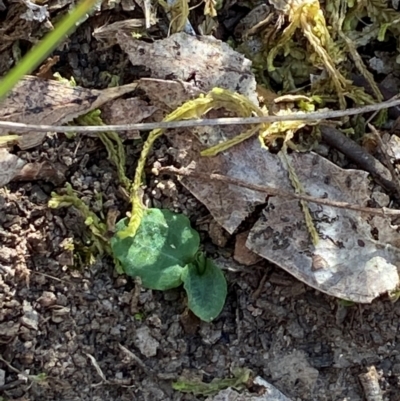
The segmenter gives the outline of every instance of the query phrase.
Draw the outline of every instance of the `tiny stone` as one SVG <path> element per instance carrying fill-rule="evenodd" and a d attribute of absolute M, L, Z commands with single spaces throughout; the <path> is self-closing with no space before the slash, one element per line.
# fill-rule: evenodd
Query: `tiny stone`
<path fill-rule="evenodd" d="M 158 341 L 151 336 L 150 331 L 148 327 L 140 327 L 136 332 L 135 340 L 135 344 L 143 355 L 147 357 L 151 357 L 157 355 L 157 350 L 160 344 Z"/>
<path fill-rule="evenodd" d="M 80 47 L 82 53 L 84 54 L 88 54 L 90 52 L 90 48 L 89 44 L 85 42 L 86 43 L 83 43 Z"/>
<path fill-rule="evenodd" d="M 372 195 L 372 199 L 381 207 L 386 207 L 389 205 L 390 201 L 390 199 L 388 195 L 384 193 L 380 192 L 373 192 Z"/>
<path fill-rule="evenodd" d="M 118 276 L 116 279 L 114 284 L 115 288 L 120 288 L 126 285 L 127 283 L 127 279 L 123 276 Z"/>
<path fill-rule="evenodd" d="M 33 310 L 32 306 L 26 301 L 24 301 L 23 306 L 24 315 L 21 318 L 21 323 L 26 327 L 33 330 L 38 330 L 38 328 L 39 316 L 37 312 Z"/>
<path fill-rule="evenodd" d="M 6 372 L 2 369 L 0 369 L 0 386 L 3 386 L 5 384 L 5 380 Z"/>
<path fill-rule="evenodd" d="M 392 368 L 392 373 L 396 375 L 399 375 L 400 377 L 400 363 L 397 363 L 393 365 Z"/>
<path fill-rule="evenodd" d="M 54 293 L 53 293 L 49 291 L 43 291 L 43 293 L 40 298 L 38 298 L 37 302 L 41 305 L 45 307 L 48 307 L 55 304 L 57 302 L 57 298 Z"/>

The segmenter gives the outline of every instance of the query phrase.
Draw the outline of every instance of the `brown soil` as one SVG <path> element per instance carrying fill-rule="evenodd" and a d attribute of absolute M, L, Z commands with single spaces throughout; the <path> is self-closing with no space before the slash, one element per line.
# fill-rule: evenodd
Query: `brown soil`
<path fill-rule="evenodd" d="M 104 256 L 91 266 L 83 269 L 64 268 L 73 256 L 62 247 L 67 239 L 76 238 L 85 243 L 83 220 L 73 209 L 51 210 L 47 205 L 52 191 L 59 191 L 64 184 L 50 180 L 14 183 L 0 190 L 0 357 L 0 400 L 114 401 L 121 400 L 195 400 L 204 398 L 174 391 L 170 383 L 183 374 L 195 376 L 207 381 L 230 376 L 232 368 L 245 367 L 266 379 L 294 401 L 362 401 L 366 397 L 358 376 L 375 365 L 386 401 L 400 401 L 400 354 L 399 329 L 400 303 L 391 303 L 386 297 L 368 305 L 345 306 L 339 301 L 307 287 L 281 270 L 264 262 L 245 268 L 233 262 L 231 247 L 218 248 L 209 238 L 210 217 L 206 209 L 171 178 L 160 178 L 172 183 L 168 195 L 159 189 L 149 170 L 156 161 L 167 164 L 168 144 L 161 141 L 149 161 L 147 196 L 150 202 L 184 212 L 201 232 L 206 250 L 224 267 L 229 285 L 228 299 L 222 314 L 210 324 L 200 322 L 186 310 L 184 292 L 180 289 L 162 293 L 144 289 L 130 279 L 116 274 L 112 260 Z M 90 138 L 67 139 L 61 135 L 49 138 L 39 148 L 17 154 L 33 161 L 51 161 L 63 164 L 65 178 L 95 207 L 94 189 L 99 190 L 124 212 L 128 207 L 117 187 L 115 169 L 106 159 L 106 153 L 100 142 Z M 118 49 L 99 50 L 94 40 L 88 45 L 86 31 L 94 20 L 90 20 L 72 37 L 67 51 L 62 52 L 58 70 L 65 76 L 74 75 L 78 83 L 87 87 L 106 87 L 101 72 L 119 73 L 123 84 L 146 73 L 129 66 L 126 58 Z M 128 172 L 132 175 L 139 148 L 136 143 L 127 143 Z"/>

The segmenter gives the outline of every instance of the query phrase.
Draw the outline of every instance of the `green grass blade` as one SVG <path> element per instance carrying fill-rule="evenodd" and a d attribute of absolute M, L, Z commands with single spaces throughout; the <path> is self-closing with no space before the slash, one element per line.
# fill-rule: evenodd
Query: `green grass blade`
<path fill-rule="evenodd" d="M 37 45 L 32 48 L 28 54 L 24 56 L 21 60 L 0 82 L 0 100 L 7 95 L 10 90 L 14 87 L 23 76 L 32 72 L 57 46 L 68 34 L 72 32 L 83 19 L 94 7 L 99 0 L 82 0 L 72 11 L 72 12 L 65 16 L 55 28 L 55 29 L 46 35 Z"/>

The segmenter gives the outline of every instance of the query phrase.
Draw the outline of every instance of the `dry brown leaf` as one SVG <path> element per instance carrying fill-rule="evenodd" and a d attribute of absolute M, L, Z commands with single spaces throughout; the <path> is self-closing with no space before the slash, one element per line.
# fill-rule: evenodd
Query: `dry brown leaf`
<path fill-rule="evenodd" d="M 191 83 L 149 78 L 143 78 L 138 83 L 138 87 L 145 92 L 147 97 L 151 99 L 151 104 L 155 106 L 165 113 L 169 113 L 177 108 L 187 101 L 198 97 L 203 92 Z"/>
<path fill-rule="evenodd" d="M 117 99 L 104 105 L 101 109 L 102 113 L 101 114 L 102 118 L 105 123 L 110 125 L 119 124 L 126 124 L 140 122 L 154 114 L 158 109 L 157 107 L 149 105 L 145 101 L 138 98 L 130 98 L 126 99 Z M 140 132 L 136 130 L 125 133 L 122 133 L 125 139 L 136 139 L 140 137 Z"/>
<path fill-rule="evenodd" d="M 276 157 L 272 158 L 263 158 L 266 151 L 262 151 L 258 140 L 250 141 L 237 145 L 234 149 L 236 155 L 228 151 L 216 157 L 208 158 L 199 156 L 200 151 L 204 149 L 204 145 L 201 145 L 199 141 L 187 132 L 183 134 L 178 132 L 169 136 L 174 148 L 180 150 L 176 155 L 177 161 L 186 167 L 192 162 L 196 172 L 203 173 L 216 172 L 220 174 L 246 181 L 250 181 L 257 184 L 266 184 L 265 170 L 276 172 L 269 185 L 279 186 L 280 182 L 285 182 L 286 172 L 280 168 L 279 161 Z M 184 186 L 209 209 L 216 221 L 221 224 L 231 235 L 238 227 L 254 210 L 256 206 L 265 203 L 265 194 L 242 188 L 222 184 L 215 181 L 206 182 L 190 177 L 181 179 Z M 226 138 L 232 137 L 242 132 L 244 126 L 223 127 L 223 135 L 221 130 L 220 135 Z M 289 182 L 284 189 L 291 190 Z M 217 136 L 214 129 L 213 137 Z M 252 165 L 255 157 L 255 166 Z"/>
<path fill-rule="evenodd" d="M 58 163 L 51 163 L 47 161 L 42 162 L 37 162 L 29 163 L 25 164 L 19 172 L 14 176 L 13 181 L 30 181 L 41 180 L 52 183 L 57 187 L 66 181 L 65 173 L 67 169 L 65 165 Z"/>
<path fill-rule="evenodd" d="M 93 33 L 95 39 L 105 44 L 105 48 L 113 46 L 118 43 L 117 41 L 116 34 L 119 32 L 124 32 L 128 34 L 128 35 L 132 35 L 132 32 L 137 32 L 144 31 L 145 27 L 145 19 L 128 19 L 126 20 L 118 21 L 113 23 L 104 25 L 95 29 Z"/>
<path fill-rule="evenodd" d="M 257 98 L 255 93 L 256 82 L 251 70 L 251 62 L 241 54 L 233 50 L 229 45 L 210 36 L 203 36 L 199 37 L 188 35 L 182 32 L 174 34 L 167 38 L 150 43 L 137 40 L 122 32 L 117 34 L 118 43 L 127 54 L 133 66 L 143 65 L 150 69 L 152 78 L 178 80 L 186 82 L 191 81 L 201 90 L 208 91 L 215 87 L 234 90 L 249 97 L 256 104 Z"/>
<path fill-rule="evenodd" d="M 109 88 L 104 90 L 91 90 L 80 87 L 72 87 L 57 81 L 48 81 L 36 77 L 28 76 L 21 80 L 18 84 L 11 92 L 4 101 L 0 102 L 0 120 L 6 121 L 19 122 L 29 124 L 55 124 L 60 125 L 71 121 L 75 118 L 90 111 L 100 107 L 105 103 L 121 96 L 126 93 L 133 91 L 137 86 L 135 83 L 113 88 Z M 37 146 L 41 144 L 47 133 L 31 132 L 22 133 L 19 142 L 20 149 L 28 149 Z M 10 132 L 4 129 L 0 129 L 0 136 L 6 135 Z"/>
<path fill-rule="evenodd" d="M 15 155 L 9 153 L 6 149 L 0 148 L 0 188 L 7 184 L 18 174 L 26 162 Z"/>
<path fill-rule="evenodd" d="M 396 264 L 400 257 L 400 235 L 391 224 L 389 218 L 373 217 L 352 211 L 313 204 L 309 204 L 315 226 L 321 240 L 314 248 L 305 224 L 303 213 L 299 201 L 271 197 L 261 216 L 250 232 L 246 245 L 252 251 L 276 264 L 307 284 L 331 295 L 356 302 L 370 302 L 379 295 L 394 289 L 400 283 Z M 262 149 L 257 138 L 251 139 L 213 158 L 202 158 L 197 155 L 202 147 L 197 140 L 178 134 L 171 137 L 174 147 L 181 149 L 177 159 L 183 164 L 194 166 L 196 172 L 218 173 L 254 184 L 276 187 L 288 191 L 293 191 L 288 175 L 278 156 Z M 372 195 L 368 187 L 368 173 L 356 170 L 343 170 L 316 154 L 297 153 L 291 156 L 292 164 L 307 193 L 315 197 L 323 197 L 365 206 Z M 253 210 L 256 205 L 266 202 L 263 195 L 257 192 L 217 182 L 205 182 L 192 177 L 182 178 L 182 182 L 210 211 L 213 217 L 231 234 Z"/>
<path fill-rule="evenodd" d="M 249 230 L 236 235 L 235 242 L 235 246 L 234 250 L 233 259 L 237 262 L 245 266 L 250 266 L 255 264 L 261 261 L 262 259 L 261 257 L 253 252 L 246 246 L 246 242 L 249 234 Z"/>
<path fill-rule="evenodd" d="M 61 58 L 57 55 L 53 56 L 55 57 L 50 57 L 45 60 L 40 67 L 37 73 L 36 74 L 37 77 L 44 79 L 52 79 L 53 77 L 52 67 L 58 63 L 60 59 Z"/>
<path fill-rule="evenodd" d="M 316 246 L 312 245 L 304 221 L 304 217 L 299 202 L 275 198 L 271 198 L 258 221 L 252 229 L 246 244 L 252 251 L 277 264 L 307 284 L 331 295 L 356 302 L 367 303 L 380 295 L 396 288 L 399 283 L 397 264 L 400 256 L 400 237 L 389 218 L 373 217 L 358 212 L 313 204 L 309 204 L 315 226 L 319 234 L 320 240 Z M 311 154 L 293 154 L 291 161 L 306 192 L 315 197 L 322 197 L 366 206 L 371 194 L 368 185 L 368 174 L 358 170 L 343 170 L 322 157 Z"/>

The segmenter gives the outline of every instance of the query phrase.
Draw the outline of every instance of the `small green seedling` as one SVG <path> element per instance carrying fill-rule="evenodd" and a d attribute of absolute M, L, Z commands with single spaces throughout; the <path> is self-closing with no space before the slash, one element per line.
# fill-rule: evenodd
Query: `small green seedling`
<path fill-rule="evenodd" d="M 199 235 L 190 225 L 189 219 L 185 216 L 161 209 L 146 209 L 135 236 L 122 237 L 117 234 L 126 229 L 129 219 L 124 219 L 118 222 L 116 226 L 117 232 L 111 241 L 113 256 L 119 261 L 124 272 L 128 275 L 134 277 L 140 277 L 144 287 L 157 290 L 166 290 L 177 287 L 183 284 L 188 296 L 188 307 L 201 319 L 208 322 L 216 318 L 223 308 L 227 292 L 227 286 L 225 278 L 221 270 L 212 261 L 199 251 L 200 240 Z"/>

